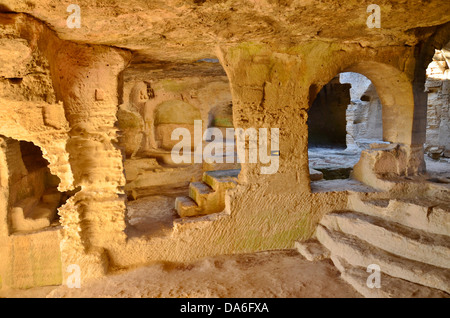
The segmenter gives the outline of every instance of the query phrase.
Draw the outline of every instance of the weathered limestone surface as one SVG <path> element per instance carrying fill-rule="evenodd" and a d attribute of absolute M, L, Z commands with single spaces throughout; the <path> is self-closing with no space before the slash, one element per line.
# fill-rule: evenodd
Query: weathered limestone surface
<path fill-rule="evenodd" d="M 215 58 L 214 49 L 217 44 L 233 45 L 249 41 L 267 43 L 273 46 L 290 46 L 296 43 L 315 39 L 320 41 L 333 42 L 361 43 L 362 47 L 374 47 L 404 45 L 413 46 L 418 43 L 417 34 L 435 26 L 449 22 L 449 3 L 444 0 L 427 1 L 413 0 L 404 2 L 384 1 L 379 3 L 382 14 L 382 29 L 369 29 L 365 23 L 369 15 L 366 8 L 374 2 L 370 0 L 355 2 L 328 1 L 319 3 L 308 0 L 276 1 L 252 1 L 234 0 L 220 1 L 174 0 L 149 2 L 145 0 L 111 0 L 106 4 L 83 0 L 77 1 L 82 13 L 82 27 L 76 30 L 67 28 L 66 20 L 69 15 L 66 11 L 69 3 L 52 0 L 3 0 L 3 10 L 28 13 L 49 24 L 57 33 L 60 38 L 77 42 L 115 46 L 129 49 L 138 52 L 143 59 L 150 58 L 157 61 L 187 61 L 191 62 L 204 58 Z"/>
<path fill-rule="evenodd" d="M 385 199 L 363 200 L 357 195 L 350 195 L 348 202 L 349 208 L 356 211 L 364 211 L 364 213 L 387 220 L 392 220 L 398 223 L 409 227 L 427 231 L 436 234 L 447 235 L 450 231 L 450 212 L 443 202 L 437 199 L 430 201 L 414 199 Z"/>
<path fill-rule="evenodd" d="M 375 143 L 370 145 L 370 148 L 362 151 L 360 159 L 352 171 L 352 176 L 356 179 L 377 189 L 390 191 L 396 184 L 385 180 L 397 176 L 419 175 L 425 172 L 424 150 L 422 146 L 411 146 L 393 143 L 389 144 L 383 143 Z"/>
<path fill-rule="evenodd" d="M 338 231 L 361 238 L 372 245 L 386 250 L 394 254 L 420 262 L 444 268 L 450 268 L 450 246 L 447 241 L 448 237 L 445 235 L 435 235 L 411 228 L 398 225 L 392 222 L 387 222 L 378 218 L 364 215 L 353 212 L 349 212 L 335 213 L 327 214 L 320 223 L 332 230 Z"/>
<path fill-rule="evenodd" d="M 202 178 L 202 182 L 191 182 L 189 186 L 189 197 L 181 197 L 176 199 L 175 206 L 180 217 L 193 216 L 222 212 L 225 208 L 225 199 L 227 190 L 235 188 L 237 184 L 237 180 L 240 170 L 218 170 L 214 171 L 205 172 Z M 195 204 L 192 203 L 193 200 Z"/>
<path fill-rule="evenodd" d="M 422 285 L 442 290 L 450 294 L 450 272 L 449 270 L 427 265 L 388 253 L 382 249 L 376 248 L 362 240 L 352 236 L 346 236 L 336 231 L 331 230 L 319 225 L 316 231 L 316 235 L 325 247 L 333 252 L 334 255 L 343 258 L 352 265 L 364 268 L 371 264 L 375 264 L 379 265 L 383 272 L 388 275 L 399 278 Z"/>
<path fill-rule="evenodd" d="M 368 78 L 360 74 L 354 73 L 340 73 L 340 83 L 349 83 L 351 86 L 350 92 L 352 101 L 348 106 L 346 114 L 346 132 L 347 130 L 346 143 L 347 149 L 351 150 L 361 148 L 363 149 L 368 148 L 370 143 L 381 141 L 383 136 L 382 117 L 382 106 L 375 88 Z"/>
<path fill-rule="evenodd" d="M 179 127 L 188 128 L 193 136 L 193 120 L 202 120 L 204 126 L 203 131 L 210 126 L 214 126 L 210 123 L 215 117 L 209 118 L 213 108 L 225 107 L 231 103 L 231 93 L 226 75 L 218 63 L 199 62 L 193 65 L 177 66 L 175 65 L 161 73 L 162 69 L 151 63 L 140 63 L 138 61 L 123 72 L 123 91 L 122 95 L 123 103 L 118 114 L 119 126 L 124 136 L 120 144 L 124 149 L 128 157 L 142 152 L 155 150 L 159 148 L 170 150 L 177 141 L 170 141 L 170 136 L 173 128 Z"/>
<path fill-rule="evenodd" d="M 63 270 L 60 246 L 61 234 L 61 227 L 55 227 L 48 230 L 34 233 L 33 235 L 27 234 L 14 235 L 8 239 L 4 237 L 0 238 L 0 244 L 2 255 L 11 255 L 12 260 L 9 263 L 2 259 L 0 263 L 0 269 L 1 277 L 0 286 L 25 289 L 37 286 L 59 285 L 62 284 L 64 275 Z"/>
<path fill-rule="evenodd" d="M 449 298 L 448 294 L 437 289 L 425 287 L 421 285 L 417 284 L 385 274 L 381 275 L 382 288 L 368 288 L 367 283 L 368 274 L 365 268 L 361 267 L 357 267 L 350 265 L 343 259 L 336 256 L 332 256 L 333 263 L 338 267 L 342 274 L 342 278 L 353 286 L 359 293 L 368 298 Z"/>
<path fill-rule="evenodd" d="M 3 75 L 0 114 L 1 119 L 0 134 L 11 138 L 33 142 L 42 149 L 44 158 L 48 160 L 50 171 L 60 178 L 59 191 L 80 190 L 59 211 L 63 228 L 61 237 L 56 239 L 58 247 L 61 239 L 62 264 L 78 263 L 82 268 L 95 264 L 90 261 L 85 264 L 75 260 L 77 254 L 82 255 L 86 253 L 85 247 L 93 247 L 117 241 L 123 240 L 124 218 L 124 199 L 120 198 L 121 192 L 119 188 L 124 182 L 121 152 L 115 147 L 116 130 L 114 126 L 116 121 L 117 97 L 117 75 L 123 68 L 128 53 L 104 47 L 88 47 L 61 40 L 51 31 L 41 23 L 25 15 L 5 15 L 1 14 L 2 25 L 1 32 L 4 39 L 9 38 L 27 45 L 30 54 L 24 75 L 19 66 L 17 74 L 10 74 L 11 70 L 16 70 L 15 66 L 6 69 L 7 73 Z M 104 92 L 104 99 L 100 102 L 95 100 L 96 90 Z M 9 84 L 11 75 L 18 79 Z M 99 214 L 95 213 L 102 210 L 109 213 Z M 0 212 L 6 215 L 8 207 Z M 90 270 L 86 269 L 84 273 L 87 277 Z M 7 256 L 1 260 L 10 261 Z M 20 59 L 11 62 L 19 63 Z"/>
<path fill-rule="evenodd" d="M 362 194 L 350 194 L 346 211 L 335 211 L 324 216 L 316 230 L 315 235 L 318 241 L 329 250 L 330 258 L 342 274 L 342 278 L 348 282 L 366 297 L 415 297 L 423 293 L 429 297 L 450 297 L 449 277 L 450 273 L 448 256 L 450 225 L 447 219 L 449 212 L 449 202 L 438 198 L 434 201 L 426 200 L 427 195 L 425 191 L 421 199 L 404 197 L 391 198 L 396 194 L 383 192 Z M 365 269 L 374 264 L 379 267 L 381 278 L 380 288 L 369 288 L 366 282 L 371 272 Z"/>
<path fill-rule="evenodd" d="M 224 138 L 226 138 L 226 128 L 232 128 L 231 94 L 228 79 L 218 60 L 197 62 L 192 64 L 170 64 L 146 63 L 138 60 L 132 62 L 123 72 L 123 84 L 120 92 L 122 103 L 117 114 L 120 132 L 119 145 L 125 152 L 125 174 L 127 182 L 125 189 L 128 198 L 133 199 L 157 193 L 176 193 L 188 189 L 190 181 L 201 181 L 203 171 L 232 168 L 238 168 L 239 164 L 235 162 L 227 164 L 218 162 L 187 163 L 176 164 L 172 159 L 171 151 L 175 145 L 179 143 L 179 139 L 171 139 L 173 131 L 178 128 L 187 129 L 192 137 L 187 142 L 190 154 L 189 158 L 194 162 L 194 152 L 197 145 L 196 133 L 203 136 L 202 150 L 209 144 L 211 136 L 205 136 L 207 128 L 220 129 Z M 201 132 L 195 132 L 194 120 L 202 120 Z M 223 162 L 227 159 L 227 155 L 234 158 L 235 150 L 227 154 L 224 146 Z M 218 143 L 224 140 L 213 140 Z"/>
<path fill-rule="evenodd" d="M 427 80 L 425 86 L 428 92 L 427 125 L 427 140 L 425 146 L 430 156 L 437 158 L 441 156 L 450 157 L 450 110 L 449 106 L 450 102 L 450 77 L 449 64 L 450 50 L 443 49 L 437 52 L 434 57 L 427 70 Z"/>
<path fill-rule="evenodd" d="M 18 236 L 10 233 L 10 177 L 5 152 L 0 150 L 0 277 L 5 286 L 25 287 L 65 282 L 69 274 L 66 269 L 69 264 L 80 265 L 83 280 L 105 274 L 111 270 L 159 261 L 182 262 L 212 255 L 251 252 L 270 249 L 293 248 L 295 241 L 310 239 L 324 214 L 347 208 L 349 189 L 312 191 L 308 157 L 308 111 L 322 88 L 341 72 L 356 72 L 369 77 L 376 89 L 382 105 L 383 140 L 394 144 L 364 152 L 354 177 L 374 187 L 391 188 L 380 177 L 414 175 L 422 172 L 427 108 L 424 91 L 425 69 L 437 48 L 442 48 L 449 39 L 450 4 L 445 0 L 396 2 L 387 0 L 380 4 L 383 14 L 383 29 L 369 29 L 366 24 L 368 0 L 362 3 L 329 1 L 318 3 L 302 0 L 281 2 L 263 1 L 182 1 L 150 2 L 141 0 L 100 2 L 78 1 L 82 11 L 82 28 L 67 29 L 67 3 L 53 0 L 25 1 L 5 0 L 0 7 L 0 131 L 3 137 L 32 142 L 41 149 L 51 173 L 59 177 L 58 191 L 69 191 L 71 195 L 59 211 L 61 229 L 47 229 Z M 138 153 L 163 146 L 165 156 L 170 146 L 167 133 L 178 124 L 190 126 L 195 117 L 220 127 L 257 128 L 279 128 L 279 137 L 279 166 L 275 174 L 261 174 L 267 164 L 242 162 L 236 187 L 222 191 L 218 199 L 221 212 L 199 217 L 177 219 L 169 237 L 130 236 L 126 215 L 126 196 L 137 198 L 162 179 L 183 170 L 169 171 L 163 156 L 152 155 L 164 169 L 139 173 L 154 165 L 125 161 L 138 157 Z M 15 243 L 22 250 L 42 237 L 47 240 L 31 251 L 44 251 L 14 259 Z M 176 113 L 185 104 L 194 107 L 189 114 Z M 171 111 L 158 113 L 157 108 L 168 101 Z M 225 115 L 230 104 L 232 100 L 232 124 Z M 435 248 L 441 254 L 447 252 L 445 243 Z M 17 281 L 10 280 L 21 271 L 26 277 Z M 186 169 L 179 178 L 185 182 L 190 171 Z M 34 258 L 35 254 L 48 257 L 48 261 Z M 144 181 L 154 173 L 158 180 Z M 448 261 L 443 254 L 437 264 Z M 146 71 L 152 74 L 149 82 Z"/>
<path fill-rule="evenodd" d="M 326 247 L 316 240 L 307 240 L 309 241 L 301 242 L 297 242 L 296 241 L 295 246 L 299 253 L 304 256 L 307 260 L 312 261 L 316 261 L 328 258 L 330 257 L 330 253 L 328 249 Z"/>

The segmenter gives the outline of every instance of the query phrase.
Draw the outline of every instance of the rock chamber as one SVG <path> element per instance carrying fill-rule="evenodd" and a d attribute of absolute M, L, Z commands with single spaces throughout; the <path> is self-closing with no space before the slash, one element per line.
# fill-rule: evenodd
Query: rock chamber
<path fill-rule="evenodd" d="M 369 28 L 367 8 L 373 1 L 352 2 L 292 0 L 286 1 L 141 1 L 76 2 L 80 8 L 80 28 L 69 27 L 66 1 L 40 0 L 21 1 L 5 0 L 0 6 L 0 288 L 24 288 L 65 284 L 70 274 L 66 269 L 73 264 L 79 266 L 82 279 L 95 279 L 115 271 L 163 261 L 185 263 L 209 256 L 295 248 L 312 260 L 329 256 L 347 282 L 364 296 L 408 296 L 419 290 L 448 297 L 450 292 L 450 69 L 450 2 L 441 0 L 381 1 L 381 28 Z M 260 173 L 268 162 L 246 160 L 259 145 L 249 134 L 240 157 L 236 135 L 226 133 L 240 129 L 254 131 L 261 142 L 263 129 L 277 128 L 278 143 L 265 154 L 280 161 L 276 173 Z M 365 283 L 366 266 L 380 263 L 390 284 L 388 289 L 367 290 Z M 181 148 L 187 162 L 174 161 L 172 151 L 182 138 L 173 131 L 187 132 L 193 137 Z"/>

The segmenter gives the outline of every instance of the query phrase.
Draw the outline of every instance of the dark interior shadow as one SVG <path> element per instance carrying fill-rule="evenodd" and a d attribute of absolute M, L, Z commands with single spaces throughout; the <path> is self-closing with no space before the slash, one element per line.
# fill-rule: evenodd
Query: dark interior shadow
<path fill-rule="evenodd" d="M 0 4 L 0 13 L 9 13 L 13 12 L 10 8 L 3 4 Z"/>

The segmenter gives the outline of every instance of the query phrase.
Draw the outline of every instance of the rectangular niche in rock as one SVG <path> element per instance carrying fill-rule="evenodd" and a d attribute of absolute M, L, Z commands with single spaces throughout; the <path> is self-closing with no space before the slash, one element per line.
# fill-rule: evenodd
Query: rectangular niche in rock
<path fill-rule="evenodd" d="M 6 162 L 1 163 L 6 167 L 7 175 L 7 191 L 8 227 L 10 233 L 34 231 L 48 227 L 51 225 L 59 225 L 57 210 L 65 200 L 65 194 L 58 191 L 59 178 L 51 173 L 48 166 L 48 161 L 43 157 L 41 149 L 33 143 L 25 141 L 20 141 L 10 138 L 3 138 L 7 147 L 2 149 L 5 155 L 3 157 Z"/>

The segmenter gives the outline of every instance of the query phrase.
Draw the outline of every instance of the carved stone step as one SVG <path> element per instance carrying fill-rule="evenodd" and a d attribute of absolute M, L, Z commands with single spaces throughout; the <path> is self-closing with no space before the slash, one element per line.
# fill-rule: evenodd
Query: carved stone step
<path fill-rule="evenodd" d="M 312 239 L 304 242 L 295 242 L 295 247 L 300 254 L 310 261 L 317 261 L 325 259 L 330 257 L 330 251 L 323 245 L 318 241 Z"/>
<path fill-rule="evenodd" d="M 331 230 L 342 232 L 349 235 L 355 236 L 367 242 L 372 245 L 391 253 L 405 258 L 444 268 L 450 268 L 450 241 L 448 236 L 433 234 L 424 231 L 411 228 L 379 218 L 355 212 L 344 211 L 329 213 L 323 217 L 320 224 Z"/>
<path fill-rule="evenodd" d="M 367 281 L 372 272 L 367 272 L 367 268 L 352 266 L 340 257 L 332 255 L 331 258 L 336 267 L 340 270 L 342 279 L 349 283 L 356 290 L 365 297 L 370 298 L 449 298 L 450 295 L 440 290 L 435 289 L 410 282 L 399 278 L 393 277 L 385 273 L 381 273 L 380 280 L 380 288 L 370 288 L 367 283 Z"/>
<path fill-rule="evenodd" d="M 234 188 L 237 184 L 237 177 L 240 171 L 241 170 L 217 170 L 215 171 L 208 171 L 203 173 L 203 182 L 192 182 L 189 186 L 189 201 L 185 198 L 177 198 L 175 205 L 175 207 L 181 217 L 188 216 L 205 215 L 220 212 L 225 209 L 225 197 L 227 189 Z"/>
<path fill-rule="evenodd" d="M 189 197 L 185 196 L 186 197 L 177 197 L 175 201 L 175 208 L 177 212 L 180 217 L 184 217 L 195 216 L 199 214 L 200 210 L 200 209 L 196 203 Z"/>
<path fill-rule="evenodd" d="M 241 169 L 234 169 L 232 170 L 224 170 L 208 171 L 203 174 L 203 182 L 210 186 L 214 190 L 216 191 L 220 189 L 225 190 L 225 189 L 234 188 L 237 184 L 237 179 Z"/>

